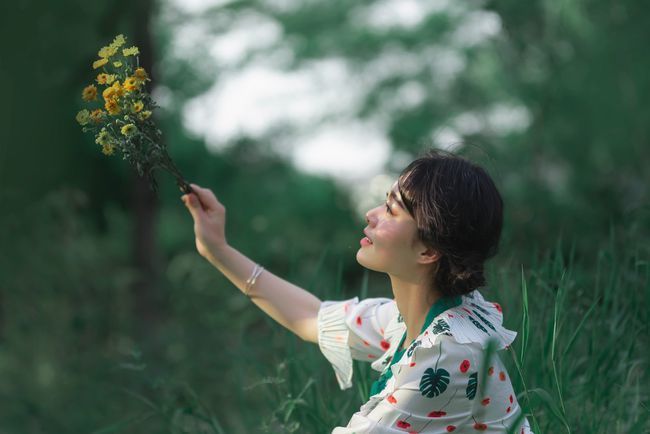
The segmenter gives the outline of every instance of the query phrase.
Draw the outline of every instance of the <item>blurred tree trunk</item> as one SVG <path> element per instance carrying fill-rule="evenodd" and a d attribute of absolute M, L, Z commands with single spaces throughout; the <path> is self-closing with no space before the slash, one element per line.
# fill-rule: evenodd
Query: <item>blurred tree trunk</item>
<path fill-rule="evenodd" d="M 157 291 L 157 285 L 160 272 L 160 264 L 156 242 L 156 226 L 159 206 L 156 193 L 152 191 L 147 180 L 140 177 L 133 170 L 132 175 L 131 204 L 134 219 L 133 250 L 133 259 L 139 274 L 133 286 L 134 308 L 140 332 L 146 333 L 156 326 L 160 319 L 161 315 L 160 295 Z M 153 44 L 150 29 L 150 21 L 153 10 L 153 0 L 143 0 L 136 3 L 135 21 L 133 26 L 134 44 L 140 48 L 139 62 L 151 74 L 153 63 Z"/>

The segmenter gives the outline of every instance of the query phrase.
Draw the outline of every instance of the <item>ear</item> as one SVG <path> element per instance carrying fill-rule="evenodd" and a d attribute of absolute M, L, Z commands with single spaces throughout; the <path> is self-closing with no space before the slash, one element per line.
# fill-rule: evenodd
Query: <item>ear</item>
<path fill-rule="evenodd" d="M 432 248 L 424 247 L 424 250 L 419 253 L 418 263 L 423 264 L 430 264 L 434 263 L 438 261 L 442 255 L 440 252 Z"/>

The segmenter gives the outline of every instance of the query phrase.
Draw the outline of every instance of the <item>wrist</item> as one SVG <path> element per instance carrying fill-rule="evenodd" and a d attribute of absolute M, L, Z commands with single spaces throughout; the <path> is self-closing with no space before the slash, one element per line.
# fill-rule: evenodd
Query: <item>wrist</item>
<path fill-rule="evenodd" d="M 205 255 L 203 255 L 208 261 L 215 265 L 222 262 L 223 259 L 227 254 L 230 249 L 230 247 L 227 242 L 226 242 L 210 246 Z"/>

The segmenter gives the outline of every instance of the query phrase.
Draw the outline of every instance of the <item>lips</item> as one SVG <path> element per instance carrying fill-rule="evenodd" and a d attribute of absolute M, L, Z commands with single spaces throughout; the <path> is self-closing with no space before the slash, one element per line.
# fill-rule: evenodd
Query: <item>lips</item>
<path fill-rule="evenodd" d="M 366 229 L 363 230 L 364 236 L 365 234 L 367 238 L 370 242 L 372 244 L 373 242 Z"/>

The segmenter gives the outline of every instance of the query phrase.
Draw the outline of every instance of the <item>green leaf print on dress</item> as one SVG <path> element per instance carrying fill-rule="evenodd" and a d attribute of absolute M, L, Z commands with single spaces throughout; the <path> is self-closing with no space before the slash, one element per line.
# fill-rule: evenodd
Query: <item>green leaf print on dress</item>
<path fill-rule="evenodd" d="M 468 315 L 468 318 L 476 327 L 484 332 L 489 335 L 489 333 L 479 322 L 475 320 L 472 316 Z"/>
<path fill-rule="evenodd" d="M 432 332 L 435 334 L 440 334 L 446 331 L 447 331 L 451 330 L 447 322 L 441 319 L 440 319 L 433 325 Z"/>
<path fill-rule="evenodd" d="M 472 310 L 477 317 L 490 328 L 494 331 L 496 331 L 495 327 L 493 326 L 491 322 L 486 319 L 480 314 L 475 310 L 473 308 Z"/>
<path fill-rule="evenodd" d="M 430 398 L 440 395 L 446 390 L 450 380 L 450 376 L 448 371 L 442 368 L 436 370 L 432 368 L 427 368 L 420 382 L 419 388 L 423 396 Z"/>
<path fill-rule="evenodd" d="M 473 400 L 475 398 L 477 390 L 478 382 L 477 380 L 478 374 L 477 372 L 470 374 L 468 385 L 466 391 L 466 395 L 469 400 Z"/>
<path fill-rule="evenodd" d="M 486 315 L 490 315 L 490 312 L 485 309 L 482 307 L 472 302 L 471 305 Z"/>
<path fill-rule="evenodd" d="M 438 359 L 434 368 L 427 368 L 422 377 L 420 383 L 419 388 L 423 396 L 430 398 L 436 397 L 445 392 L 450 381 L 450 375 L 448 371 L 443 368 L 438 369 L 438 365 L 442 352 L 442 343 L 440 346 L 440 353 Z"/>
<path fill-rule="evenodd" d="M 407 356 L 410 357 L 411 357 L 415 348 L 421 345 L 421 341 L 419 340 L 415 341 L 414 341 L 408 349 L 407 352 Z"/>

